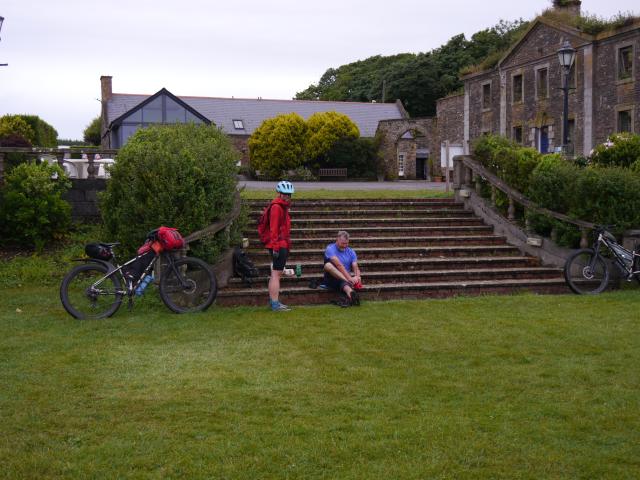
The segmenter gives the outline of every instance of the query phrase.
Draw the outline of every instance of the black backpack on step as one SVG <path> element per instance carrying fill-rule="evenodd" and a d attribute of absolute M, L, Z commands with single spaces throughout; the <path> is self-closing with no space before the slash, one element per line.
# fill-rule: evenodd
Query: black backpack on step
<path fill-rule="evenodd" d="M 245 251 L 239 248 L 235 248 L 233 256 L 233 267 L 234 275 L 241 278 L 246 286 L 251 286 L 251 278 L 260 276 L 258 270 Z"/>

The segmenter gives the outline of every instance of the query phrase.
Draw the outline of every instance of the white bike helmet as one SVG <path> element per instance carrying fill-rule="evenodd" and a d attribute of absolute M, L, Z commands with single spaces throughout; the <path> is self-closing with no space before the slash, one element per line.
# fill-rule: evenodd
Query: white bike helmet
<path fill-rule="evenodd" d="M 294 193 L 296 191 L 295 190 L 291 182 L 284 180 L 278 183 L 276 187 L 276 192 L 290 195 Z"/>

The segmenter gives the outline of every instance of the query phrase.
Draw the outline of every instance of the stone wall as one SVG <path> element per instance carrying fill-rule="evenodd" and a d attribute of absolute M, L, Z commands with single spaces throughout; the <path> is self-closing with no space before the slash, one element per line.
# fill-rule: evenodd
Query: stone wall
<path fill-rule="evenodd" d="M 98 193 L 106 189 L 106 179 L 71 179 L 72 184 L 72 188 L 62 197 L 71 204 L 72 210 L 72 216 L 74 220 L 83 221 L 96 221 L 100 219 L 100 213 L 98 207 Z"/>
<path fill-rule="evenodd" d="M 415 119 L 391 120 L 383 120 L 379 122 L 376 134 L 381 137 L 380 147 L 385 165 L 385 178 L 390 179 L 398 178 L 398 153 L 404 153 L 405 173 L 403 179 L 416 179 L 416 147 L 428 149 L 430 157 L 435 152 L 436 144 L 434 143 L 436 138 L 435 119 L 431 118 L 417 118 Z M 402 138 L 408 131 L 413 138 Z"/>
<path fill-rule="evenodd" d="M 593 84 L 594 96 L 593 102 L 594 108 L 594 145 L 604 142 L 611 133 L 617 131 L 617 114 L 620 109 L 631 109 L 634 115 L 633 122 L 634 132 L 640 133 L 640 31 L 636 29 L 621 35 L 611 38 L 598 44 L 594 56 L 595 67 Z M 629 79 L 617 80 L 617 63 L 618 47 L 632 45 L 634 50 L 633 69 L 633 76 Z"/>
<path fill-rule="evenodd" d="M 446 140 L 451 144 L 456 144 L 463 145 L 464 139 L 464 93 L 439 99 L 437 103 L 437 112 L 436 135 L 432 152 L 431 158 L 435 167 L 434 171 L 439 172 L 439 167 L 441 164 L 441 146 Z"/>

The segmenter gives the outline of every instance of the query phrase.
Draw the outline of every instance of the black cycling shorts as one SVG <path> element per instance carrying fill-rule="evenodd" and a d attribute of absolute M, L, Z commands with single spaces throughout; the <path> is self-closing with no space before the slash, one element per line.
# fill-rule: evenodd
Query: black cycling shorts
<path fill-rule="evenodd" d="M 272 259 L 272 266 L 273 270 L 279 271 L 283 271 L 285 267 L 288 257 L 289 251 L 285 248 L 279 248 L 277 259 L 273 259 L 273 249 L 268 249 Z"/>

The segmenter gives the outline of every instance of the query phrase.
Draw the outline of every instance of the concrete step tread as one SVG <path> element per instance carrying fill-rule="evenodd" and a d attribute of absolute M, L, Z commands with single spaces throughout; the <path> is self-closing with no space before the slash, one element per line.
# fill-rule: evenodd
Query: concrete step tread
<path fill-rule="evenodd" d="M 518 261 L 528 261 L 535 260 L 535 258 L 523 255 L 517 255 L 515 256 L 502 256 L 498 257 L 494 256 L 458 257 L 419 257 L 386 259 L 359 259 L 358 263 L 361 267 L 373 265 L 412 265 L 430 263 L 428 264 L 449 263 L 465 263 L 463 264 L 488 262 L 495 263 L 502 263 Z M 322 258 L 316 260 L 307 260 L 292 262 L 287 264 L 287 268 L 293 268 L 296 264 L 300 264 L 302 268 L 314 266 L 323 266 Z M 268 268 L 272 264 L 267 261 L 254 261 L 255 265 L 259 268 L 264 267 Z"/>
<path fill-rule="evenodd" d="M 376 292 L 384 290 L 423 289 L 427 290 L 442 289 L 452 289 L 480 287 L 492 287 L 501 288 L 510 287 L 533 286 L 565 285 L 565 281 L 563 277 L 559 276 L 558 278 L 507 279 L 489 280 L 476 280 L 444 282 L 426 282 L 384 283 L 369 285 L 364 285 L 362 292 L 366 294 L 368 292 Z M 260 288 L 252 287 L 251 288 L 233 289 L 223 289 L 218 292 L 219 297 L 268 295 L 268 289 L 265 287 Z M 311 291 L 323 292 L 325 290 L 319 289 L 311 289 L 307 286 L 301 287 L 281 287 L 281 294 L 293 295 L 298 294 L 307 294 Z M 335 292 L 327 291 L 330 293 L 335 294 Z"/>
<path fill-rule="evenodd" d="M 521 267 L 469 268 L 438 270 L 426 270 L 422 269 L 418 270 L 380 271 L 363 271 L 363 277 L 365 281 L 369 278 L 400 277 L 430 275 L 442 275 L 453 274 L 457 275 L 464 274 L 509 273 L 529 273 L 552 272 L 562 274 L 562 269 L 553 267 L 537 266 L 535 267 Z M 283 281 L 289 280 L 306 281 L 322 277 L 322 272 L 310 274 L 303 274 L 299 277 L 283 277 Z M 268 275 L 261 275 L 251 279 L 256 282 L 267 281 L 269 277 Z M 233 283 L 242 283 L 242 278 L 234 277 L 229 280 Z"/>
<path fill-rule="evenodd" d="M 360 223 L 364 222 L 368 223 L 381 222 L 417 222 L 434 223 L 440 221 L 452 222 L 453 221 L 463 221 L 476 220 L 477 222 L 481 222 L 481 220 L 474 216 L 470 215 L 463 217 L 430 217 L 426 218 L 422 217 L 381 217 L 355 218 L 351 217 L 337 218 L 316 218 L 294 219 L 291 222 L 302 223 L 329 223 L 333 224 L 337 223 L 342 224 L 347 224 L 350 222 Z M 258 220 L 254 219 L 249 221 L 249 224 L 256 224 Z"/>
<path fill-rule="evenodd" d="M 515 246 L 505 244 L 503 245 L 461 245 L 425 246 L 419 246 L 415 247 L 409 246 L 402 246 L 394 247 L 394 252 L 402 252 L 411 253 L 424 251 L 428 252 L 439 251 L 457 251 L 455 252 L 467 251 L 472 252 L 480 250 L 518 250 Z M 291 250 L 290 257 L 295 257 L 295 255 L 319 254 L 321 256 L 324 254 L 325 248 L 308 248 Z M 366 253 L 376 253 L 382 251 L 388 251 L 389 247 L 358 247 L 355 250 L 358 255 Z M 248 252 L 250 255 L 261 256 L 265 256 L 269 253 L 264 249 L 249 249 Z"/>

